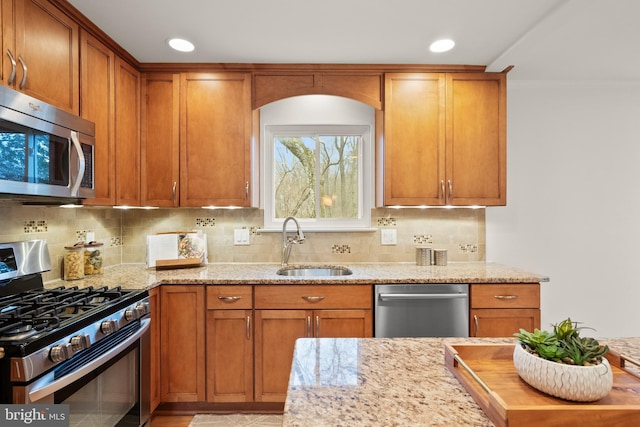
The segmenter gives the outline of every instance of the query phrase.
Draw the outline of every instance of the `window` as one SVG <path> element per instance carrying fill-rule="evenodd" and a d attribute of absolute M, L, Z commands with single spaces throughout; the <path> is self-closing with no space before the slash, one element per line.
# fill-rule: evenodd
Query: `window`
<path fill-rule="evenodd" d="M 370 158 L 371 154 L 370 127 L 359 125 L 273 125 L 265 128 L 265 209 L 265 228 L 279 228 L 286 217 L 293 216 L 305 224 L 305 228 L 313 230 L 326 229 L 362 228 L 370 226 L 371 174 Z"/>

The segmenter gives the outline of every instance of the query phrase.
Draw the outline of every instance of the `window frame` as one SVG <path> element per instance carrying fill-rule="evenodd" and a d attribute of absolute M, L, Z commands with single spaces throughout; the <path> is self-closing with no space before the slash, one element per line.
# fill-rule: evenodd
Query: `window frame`
<path fill-rule="evenodd" d="M 275 176 L 274 159 L 274 142 L 276 137 L 308 135 L 312 134 L 333 135 L 354 135 L 362 138 L 359 148 L 359 155 L 362 160 L 359 164 L 358 178 L 359 184 L 359 219 L 332 219 L 300 218 L 296 217 L 305 231 L 321 231 L 370 230 L 374 180 L 373 169 L 374 149 L 373 145 L 372 126 L 365 124 L 349 124 L 335 125 L 321 124 L 315 125 L 279 124 L 277 125 L 265 125 L 264 130 L 263 152 L 264 180 L 263 190 L 264 230 L 276 230 L 281 231 L 284 219 L 275 218 L 274 187 Z"/>

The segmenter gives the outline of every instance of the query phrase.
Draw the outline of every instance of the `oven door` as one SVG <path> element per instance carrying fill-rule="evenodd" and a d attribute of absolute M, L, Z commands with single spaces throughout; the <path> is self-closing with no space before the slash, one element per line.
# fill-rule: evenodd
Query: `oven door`
<path fill-rule="evenodd" d="M 70 413 L 70 426 L 141 426 L 147 423 L 150 413 L 149 327 L 150 319 L 146 318 L 139 323 L 132 324 L 109 337 L 100 341 L 82 353 L 60 365 L 54 370 L 25 387 L 14 386 L 14 403 L 52 404 L 68 404 Z"/>

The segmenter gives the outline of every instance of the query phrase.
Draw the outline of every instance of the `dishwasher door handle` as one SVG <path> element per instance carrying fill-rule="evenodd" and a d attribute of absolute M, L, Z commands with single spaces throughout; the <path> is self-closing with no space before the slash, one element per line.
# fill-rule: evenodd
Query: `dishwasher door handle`
<path fill-rule="evenodd" d="M 379 296 L 381 300 L 421 300 L 450 299 L 467 298 L 469 294 L 463 293 L 420 293 L 416 294 L 386 293 L 380 293 Z"/>

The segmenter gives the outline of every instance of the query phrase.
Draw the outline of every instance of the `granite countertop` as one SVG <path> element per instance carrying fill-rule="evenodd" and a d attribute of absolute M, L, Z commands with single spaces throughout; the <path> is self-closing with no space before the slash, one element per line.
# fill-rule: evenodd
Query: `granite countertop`
<path fill-rule="evenodd" d="M 548 277 L 499 264 L 479 262 L 453 262 L 445 266 L 417 266 L 413 263 L 364 263 L 342 264 L 352 270 L 353 274 L 348 276 L 318 277 L 289 277 L 276 275 L 276 271 L 281 267 L 277 263 L 244 263 L 210 264 L 201 267 L 163 270 L 152 268 L 146 268 L 145 264 L 124 264 L 105 268 L 104 275 L 88 276 L 78 281 L 54 281 L 46 283 L 47 287 L 56 286 L 120 286 L 131 289 L 144 289 L 163 284 L 182 284 L 186 285 L 199 284 L 241 285 L 254 284 L 274 285 L 279 284 L 327 284 L 331 285 L 358 284 L 411 283 L 533 283 L 549 281 Z"/>
<path fill-rule="evenodd" d="M 494 426 L 482 410 L 444 364 L 444 344 L 511 344 L 516 342 L 513 338 L 326 338 L 300 338 L 296 343 L 284 413 L 283 426 L 437 426 Z M 617 351 L 636 360 L 640 359 L 640 338 L 599 339 Z"/>

